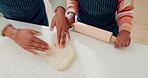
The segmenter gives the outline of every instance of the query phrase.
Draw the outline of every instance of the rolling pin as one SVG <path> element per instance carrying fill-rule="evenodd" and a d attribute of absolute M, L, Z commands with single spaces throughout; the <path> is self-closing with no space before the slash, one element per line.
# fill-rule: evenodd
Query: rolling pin
<path fill-rule="evenodd" d="M 99 28 L 94 27 L 90 25 L 85 24 L 80 22 L 75 22 L 77 23 L 72 24 L 72 26 L 74 29 L 76 31 L 86 35 L 94 38 L 97 39 L 107 42 L 115 42 L 116 41 L 116 37 L 112 35 L 114 34 L 113 33 Z"/>

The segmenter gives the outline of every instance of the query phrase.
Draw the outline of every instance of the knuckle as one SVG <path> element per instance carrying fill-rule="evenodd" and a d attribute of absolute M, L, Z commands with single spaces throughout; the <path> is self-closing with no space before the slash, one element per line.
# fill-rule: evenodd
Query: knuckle
<path fill-rule="evenodd" d="M 21 47 L 26 50 L 29 48 L 26 46 Z"/>

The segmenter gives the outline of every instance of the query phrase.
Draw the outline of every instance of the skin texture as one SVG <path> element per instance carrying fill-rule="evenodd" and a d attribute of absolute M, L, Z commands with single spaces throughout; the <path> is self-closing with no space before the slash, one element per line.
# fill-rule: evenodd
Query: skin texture
<path fill-rule="evenodd" d="M 70 21 L 66 18 L 65 13 L 65 12 L 64 8 L 60 7 L 58 7 L 56 11 L 56 15 L 53 17 L 50 28 L 51 32 L 54 28 L 55 26 L 57 30 L 57 42 L 60 47 L 64 48 L 66 45 L 66 36 L 68 36 L 69 41 L 71 39 L 70 34 L 68 29 L 70 28 L 70 23 L 67 21 Z"/>
<path fill-rule="evenodd" d="M 47 43 L 44 41 L 36 37 L 35 35 L 40 36 L 42 33 L 39 32 L 31 29 L 20 29 L 16 35 L 15 42 L 24 49 L 36 55 L 38 55 L 40 54 L 33 50 L 37 50 L 45 52 L 50 49 L 48 43 Z M 12 34 L 15 29 L 15 28 L 11 26 L 7 26 L 4 30 L 3 33 L 4 35 L 12 39 Z"/>

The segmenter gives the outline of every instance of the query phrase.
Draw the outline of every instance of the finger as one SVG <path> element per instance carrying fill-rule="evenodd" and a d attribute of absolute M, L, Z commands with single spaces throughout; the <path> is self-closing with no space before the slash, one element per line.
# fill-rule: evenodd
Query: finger
<path fill-rule="evenodd" d="M 60 47 L 60 43 L 61 35 L 61 30 L 59 29 L 57 29 L 57 42 Z"/>
<path fill-rule="evenodd" d="M 126 40 L 121 39 L 119 45 L 120 43 L 120 47 L 124 47 L 125 45 Z"/>
<path fill-rule="evenodd" d="M 71 40 L 70 32 L 68 30 L 67 35 L 69 40 Z"/>
<path fill-rule="evenodd" d="M 129 41 L 127 42 L 126 43 L 125 47 L 128 47 Z"/>
<path fill-rule="evenodd" d="M 124 44 L 126 45 L 123 47 L 128 47 L 129 41 L 129 39 L 126 39 Z"/>
<path fill-rule="evenodd" d="M 30 29 L 30 32 L 34 35 L 38 35 L 38 36 L 42 35 L 42 33 L 34 30 Z"/>
<path fill-rule="evenodd" d="M 62 48 L 66 47 L 64 46 L 66 42 L 66 34 L 63 30 L 62 35 L 60 40 L 60 44 Z"/>
<path fill-rule="evenodd" d="M 126 42 L 128 41 L 123 41 L 121 45 L 121 47 L 126 47 Z"/>
<path fill-rule="evenodd" d="M 47 43 L 44 41 L 34 36 L 32 40 L 33 41 L 37 42 L 38 43 L 42 44 L 48 47 L 49 47 L 48 43 Z"/>
<path fill-rule="evenodd" d="M 127 48 L 130 44 L 130 40 L 127 45 Z"/>
<path fill-rule="evenodd" d="M 41 55 L 38 53 L 32 49 L 25 49 L 28 51 L 36 55 Z"/>
<path fill-rule="evenodd" d="M 41 44 L 37 42 L 31 41 L 33 42 L 29 42 L 31 43 L 27 46 L 34 46 L 36 48 L 41 48 L 43 50 L 49 50 L 50 48 L 48 46 Z"/>
<path fill-rule="evenodd" d="M 29 49 L 33 49 L 45 52 L 49 50 L 43 48 L 30 45 L 29 46 L 28 45 Z"/>
<path fill-rule="evenodd" d="M 50 28 L 51 31 L 53 31 L 55 25 L 55 21 L 54 18 L 56 17 L 53 17 Z"/>
<path fill-rule="evenodd" d="M 123 41 L 121 40 L 119 40 L 118 47 L 122 47 Z"/>
<path fill-rule="evenodd" d="M 127 48 L 130 44 L 130 40 L 129 40 L 126 45 Z"/>

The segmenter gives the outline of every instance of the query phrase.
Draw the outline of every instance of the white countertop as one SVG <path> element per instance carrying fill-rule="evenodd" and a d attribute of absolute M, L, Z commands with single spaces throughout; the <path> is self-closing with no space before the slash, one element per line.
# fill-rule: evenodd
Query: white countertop
<path fill-rule="evenodd" d="M 45 58 L 45 54 L 40 52 L 42 54 L 39 56 L 37 56 L 30 53 L 26 51 L 17 45 L 16 43 L 9 39 L 5 37 L 6 38 L 0 38 L 0 78 L 148 78 L 148 46 L 141 45 L 137 44 L 131 44 L 130 47 L 126 48 L 120 48 L 116 49 L 112 43 L 106 43 L 86 36 L 75 32 L 71 31 L 72 41 L 68 41 L 69 44 L 71 44 L 76 48 L 78 55 L 71 67 L 68 70 L 64 71 L 58 71 L 54 69 L 46 62 Z M 55 43 L 56 39 L 56 30 L 52 31 L 54 32 L 49 31 L 49 28 L 31 24 L 20 22 L 15 21 L 11 21 L 11 22 L 15 27 L 25 29 L 23 28 L 31 29 L 29 28 L 34 29 L 44 33 L 40 38 L 44 40 L 50 44 Z"/>

